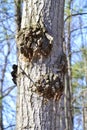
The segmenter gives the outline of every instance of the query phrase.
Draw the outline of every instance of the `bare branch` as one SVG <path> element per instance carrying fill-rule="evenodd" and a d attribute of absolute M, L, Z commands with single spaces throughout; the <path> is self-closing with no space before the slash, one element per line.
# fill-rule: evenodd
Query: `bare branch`
<path fill-rule="evenodd" d="M 15 126 L 15 124 L 11 125 L 10 125 L 4 128 L 5 129 L 7 129 Z"/>
<path fill-rule="evenodd" d="M 70 17 L 82 15 L 87 15 L 87 13 L 75 13 L 77 14 L 72 14 L 66 17 L 64 21 L 64 24 Z"/>

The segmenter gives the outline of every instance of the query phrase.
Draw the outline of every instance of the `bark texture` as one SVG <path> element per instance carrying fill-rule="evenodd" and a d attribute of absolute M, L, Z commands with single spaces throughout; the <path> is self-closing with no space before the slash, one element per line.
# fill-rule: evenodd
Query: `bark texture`
<path fill-rule="evenodd" d="M 60 100 L 59 102 L 59 99 L 63 92 L 64 88 L 64 83 L 63 85 L 65 71 L 66 67 L 66 58 L 63 52 L 63 45 L 62 47 L 63 40 L 62 36 L 63 34 L 63 30 L 64 4 L 64 0 L 27 0 L 23 1 L 23 8 L 22 19 L 21 28 L 17 35 L 18 57 L 18 62 L 17 83 L 18 88 L 17 109 L 17 124 L 16 129 L 19 130 L 63 130 L 66 128 L 64 114 L 64 102 Z"/>

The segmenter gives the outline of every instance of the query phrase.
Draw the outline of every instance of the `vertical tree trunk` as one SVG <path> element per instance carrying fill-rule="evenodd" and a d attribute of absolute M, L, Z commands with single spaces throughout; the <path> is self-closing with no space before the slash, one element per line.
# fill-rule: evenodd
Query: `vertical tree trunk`
<path fill-rule="evenodd" d="M 66 82 L 65 87 L 65 106 L 66 110 L 65 111 L 67 116 L 66 117 L 67 130 L 72 130 L 73 129 L 73 125 L 72 110 L 72 103 L 71 105 L 72 97 L 72 89 L 71 76 L 72 78 L 71 69 L 71 50 L 70 37 L 71 37 L 70 34 L 70 22 L 69 20 L 68 27 L 68 40 L 67 44 L 68 48 L 67 50 L 68 54 L 67 58 L 68 70 L 68 71 L 65 78 Z"/>
<path fill-rule="evenodd" d="M 83 126 L 84 130 L 87 130 L 87 115 L 86 117 L 87 113 L 87 101 L 86 94 L 87 96 L 87 91 L 86 89 L 83 93 L 84 100 L 83 103 Z"/>
<path fill-rule="evenodd" d="M 83 119 L 84 123 L 83 121 L 84 129 L 85 130 L 87 130 L 87 97 L 86 99 L 87 95 L 87 58 L 85 57 L 84 65 L 85 63 L 84 67 L 85 65 L 85 77 L 86 87 L 86 91 L 84 93 L 84 102 L 83 105 L 84 103 L 83 108 Z"/>
<path fill-rule="evenodd" d="M 87 130 L 87 97 L 86 99 L 87 95 L 86 97 L 87 93 L 87 61 L 86 48 L 83 41 L 84 41 L 84 39 L 82 29 L 82 24 L 81 26 L 82 22 L 80 17 L 80 27 L 81 31 L 80 29 L 81 33 L 81 38 L 82 46 L 81 47 L 83 51 L 82 50 L 83 57 L 84 69 L 83 69 L 85 72 L 84 78 L 85 80 L 86 89 L 84 89 L 82 90 L 83 104 L 83 129 L 86 130 Z"/>
<path fill-rule="evenodd" d="M 73 124 L 72 109 L 72 102 L 71 104 L 72 98 L 72 83 L 71 79 L 72 81 L 71 77 L 72 79 L 71 68 L 71 45 L 70 41 L 71 37 L 71 18 L 72 20 L 71 16 L 69 20 L 68 18 L 68 20 L 65 24 L 66 29 L 65 32 L 67 29 L 67 43 L 66 47 L 67 45 L 67 50 L 66 50 L 68 55 L 67 58 L 68 71 L 67 72 L 65 78 L 65 95 L 64 102 L 65 106 L 64 104 L 65 108 L 65 115 L 66 119 L 65 117 L 66 125 L 67 130 L 73 130 Z M 67 0 L 69 8 L 67 9 L 69 13 L 68 15 L 71 15 L 71 8 L 72 0 L 68 0 L 68 2 Z"/>
<path fill-rule="evenodd" d="M 2 86 L 0 84 L 0 98 L 1 96 L 0 101 L 0 130 L 3 130 L 3 124 L 2 111 L 2 87 L 1 89 Z"/>
<path fill-rule="evenodd" d="M 64 104 L 63 100 L 59 101 L 64 89 L 64 77 L 66 66 L 66 58 L 63 52 L 63 45 L 62 47 L 63 39 L 62 37 L 63 33 L 63 28 L 64 20 L 63 22 L 64 12 L 64 0 L 25 0 L 27 1 L 23 1 L 23 10 L 21 28 L 17 35 L 18 55 L 18 61 L 17 84 L 18 88 L 17 109 L 17 122 L 16 129 L 19 130 L 27 129 L 30 130 L 63 130 L 66 128 L 64 114 Z"/>

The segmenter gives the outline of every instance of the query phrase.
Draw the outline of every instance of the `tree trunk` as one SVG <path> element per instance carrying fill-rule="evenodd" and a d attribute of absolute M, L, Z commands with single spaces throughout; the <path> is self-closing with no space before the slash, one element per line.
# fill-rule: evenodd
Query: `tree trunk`
<path fill-rule="evenodd" d="M 64 99 L 65 103 L 64 101 L 65 105 L 64 104 L 65 108 L 65 113 L 66 121 L 65 119 L 66 123 L 67 130 L 73 130 L 73 124 L 72 109 L 72 102 L 71 104 L 72 100 L 72 83 L 71 79 L 72 81 L 71 66 L 71 40 L 70 42 L 71 36 L 71 22 L 72 16 L 66 23 L 65 27 L 67 28 L 67 46 L 66 44 L 67 48 L 67 54 L 68 54 L 67 58 L 67 62 L 68 70 L 65 77 L 65 101 Z M 68 4 L 69 8 L 68 9 L 69 11 L 68 11 L 70 14 L 67 15 L 71 15 L 71 10 L 70 10 L 71 8 L 72 0 L 68 0 Z"/>
<path fill-rule="evenodd" d="M 66 67 L 66 65 L 67 67 L 65 54 L 63 52 L 63 45 L 62 47 L 63 39 L 63 31 L 64 19 L 63 21 L 64 13 L 64 0 L 44 0 L 31 0 L 27 0 L 22 3 L 23 9 L 21 27 L 21 29 L 18 29 L 18 33 L 16 37 L 17 38 L 18 54 L 18 62 L 17 83 L 18 88 L 17 107 L 17 122 L 16 129 L 19 130 L 27 129 L 28 130 L 65 130 L 66 126 L 65 123 L 64 112 L 64 108 L 63 95 L 60 101 L 59 100 L 62 94 L 63 94 L 64 86 L 64 76 Z"/>
<path fill-rule="evenodd" d="M 0 97 L 1 97 L 1 99 L 0 99 L 0 130 L 3 130 L 3 118 L 2 118 L 2 92 L 0 87 Z M 1 86 L 0 86 L 1 87 Z"/>
<path fill-rule="evenodd" d="M 87 101 L 86 94 L 87 96 L 87 91 L 86 88 L 84 92 L 83 90 L 83 99 L 84 97 L 83 106 L 83 126 L 84 130 L 87 130 Z"/>
<path fill-rule="evenodd" d="M 65 50 L 67 53 L 67 66 L 68 70 L 65 76 L 65 96 L 64 100 L 65 112 L 65 116 L 66 126 L 67 130 L 73 130 L 73 114 L 72 99 L 72 77 L 71 62 L 71 24 L 72 18 L 72 12 L 71 8 L 73 0 L 72 2 L 72 0 L 68 0 L 67 2 L 66 0 L 67 7 L 68 5 L 67 12 L 66 10 L 67 22 L 65 19 L 65 42 L 64 44 Z M 71 17 L 69 17 L 67 16 L 71 16 Z"/>

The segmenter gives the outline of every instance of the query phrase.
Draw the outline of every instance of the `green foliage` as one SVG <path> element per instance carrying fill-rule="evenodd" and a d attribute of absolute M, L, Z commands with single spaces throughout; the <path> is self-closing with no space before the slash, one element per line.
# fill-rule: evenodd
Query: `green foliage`
<path fill-rule="evenodd" d="M 75 91 L 75 89 L 79 88 L 83 88 L 82 89 L 86 87 L 85 85 L 85 81 L 87 68 L 86 66 L 87 62 L 87 48 L 81 48 L 82 53 L 82 57 L 81 61 L 79 61 L 72 65 L 72 83 L 73 91 Z M 84 85 L 83 83 L 84 81 Z"/>
<path fill-rule="evenodd" d="M 80 8 L 79 13 L 82 13 L 83 11 L 83 9 L 81 9 Z"/>
<path fill-rule="evenodd" d="M 0 107 L 2 105 L 2 101 L 0 96 Z"/>
<path fill-rule="evenodd" d="M 69 16 L 70 14 L 70 9 L 69 8 L 65 8 L 65 12 L 64 10 L 66 16 Z"/>
<path fill-rule="evenodd" d="M 5 7 L 3 7 L 3 11 L 7 11 L 7 8 Z"/>
<path fill-rule="evenodd" d="M 81 48 L 82 52 L 82 57 L 86 59 L 87 59 L 87 47 L 83 48 Z"/>
<path fill-rule="evenodd" d="M 80 62 L 75 63 L 72 67 L 72 78 L 75 78 L 76 80 L 81 79 L 85 78 L 84 77 L 84 66 L 83 68 L 84 64 L 81 60 Z"/>
<path fill-rule="evenodd" d="M 7 2 L 7 0 L 3 0 L 3 2 Z"/>

